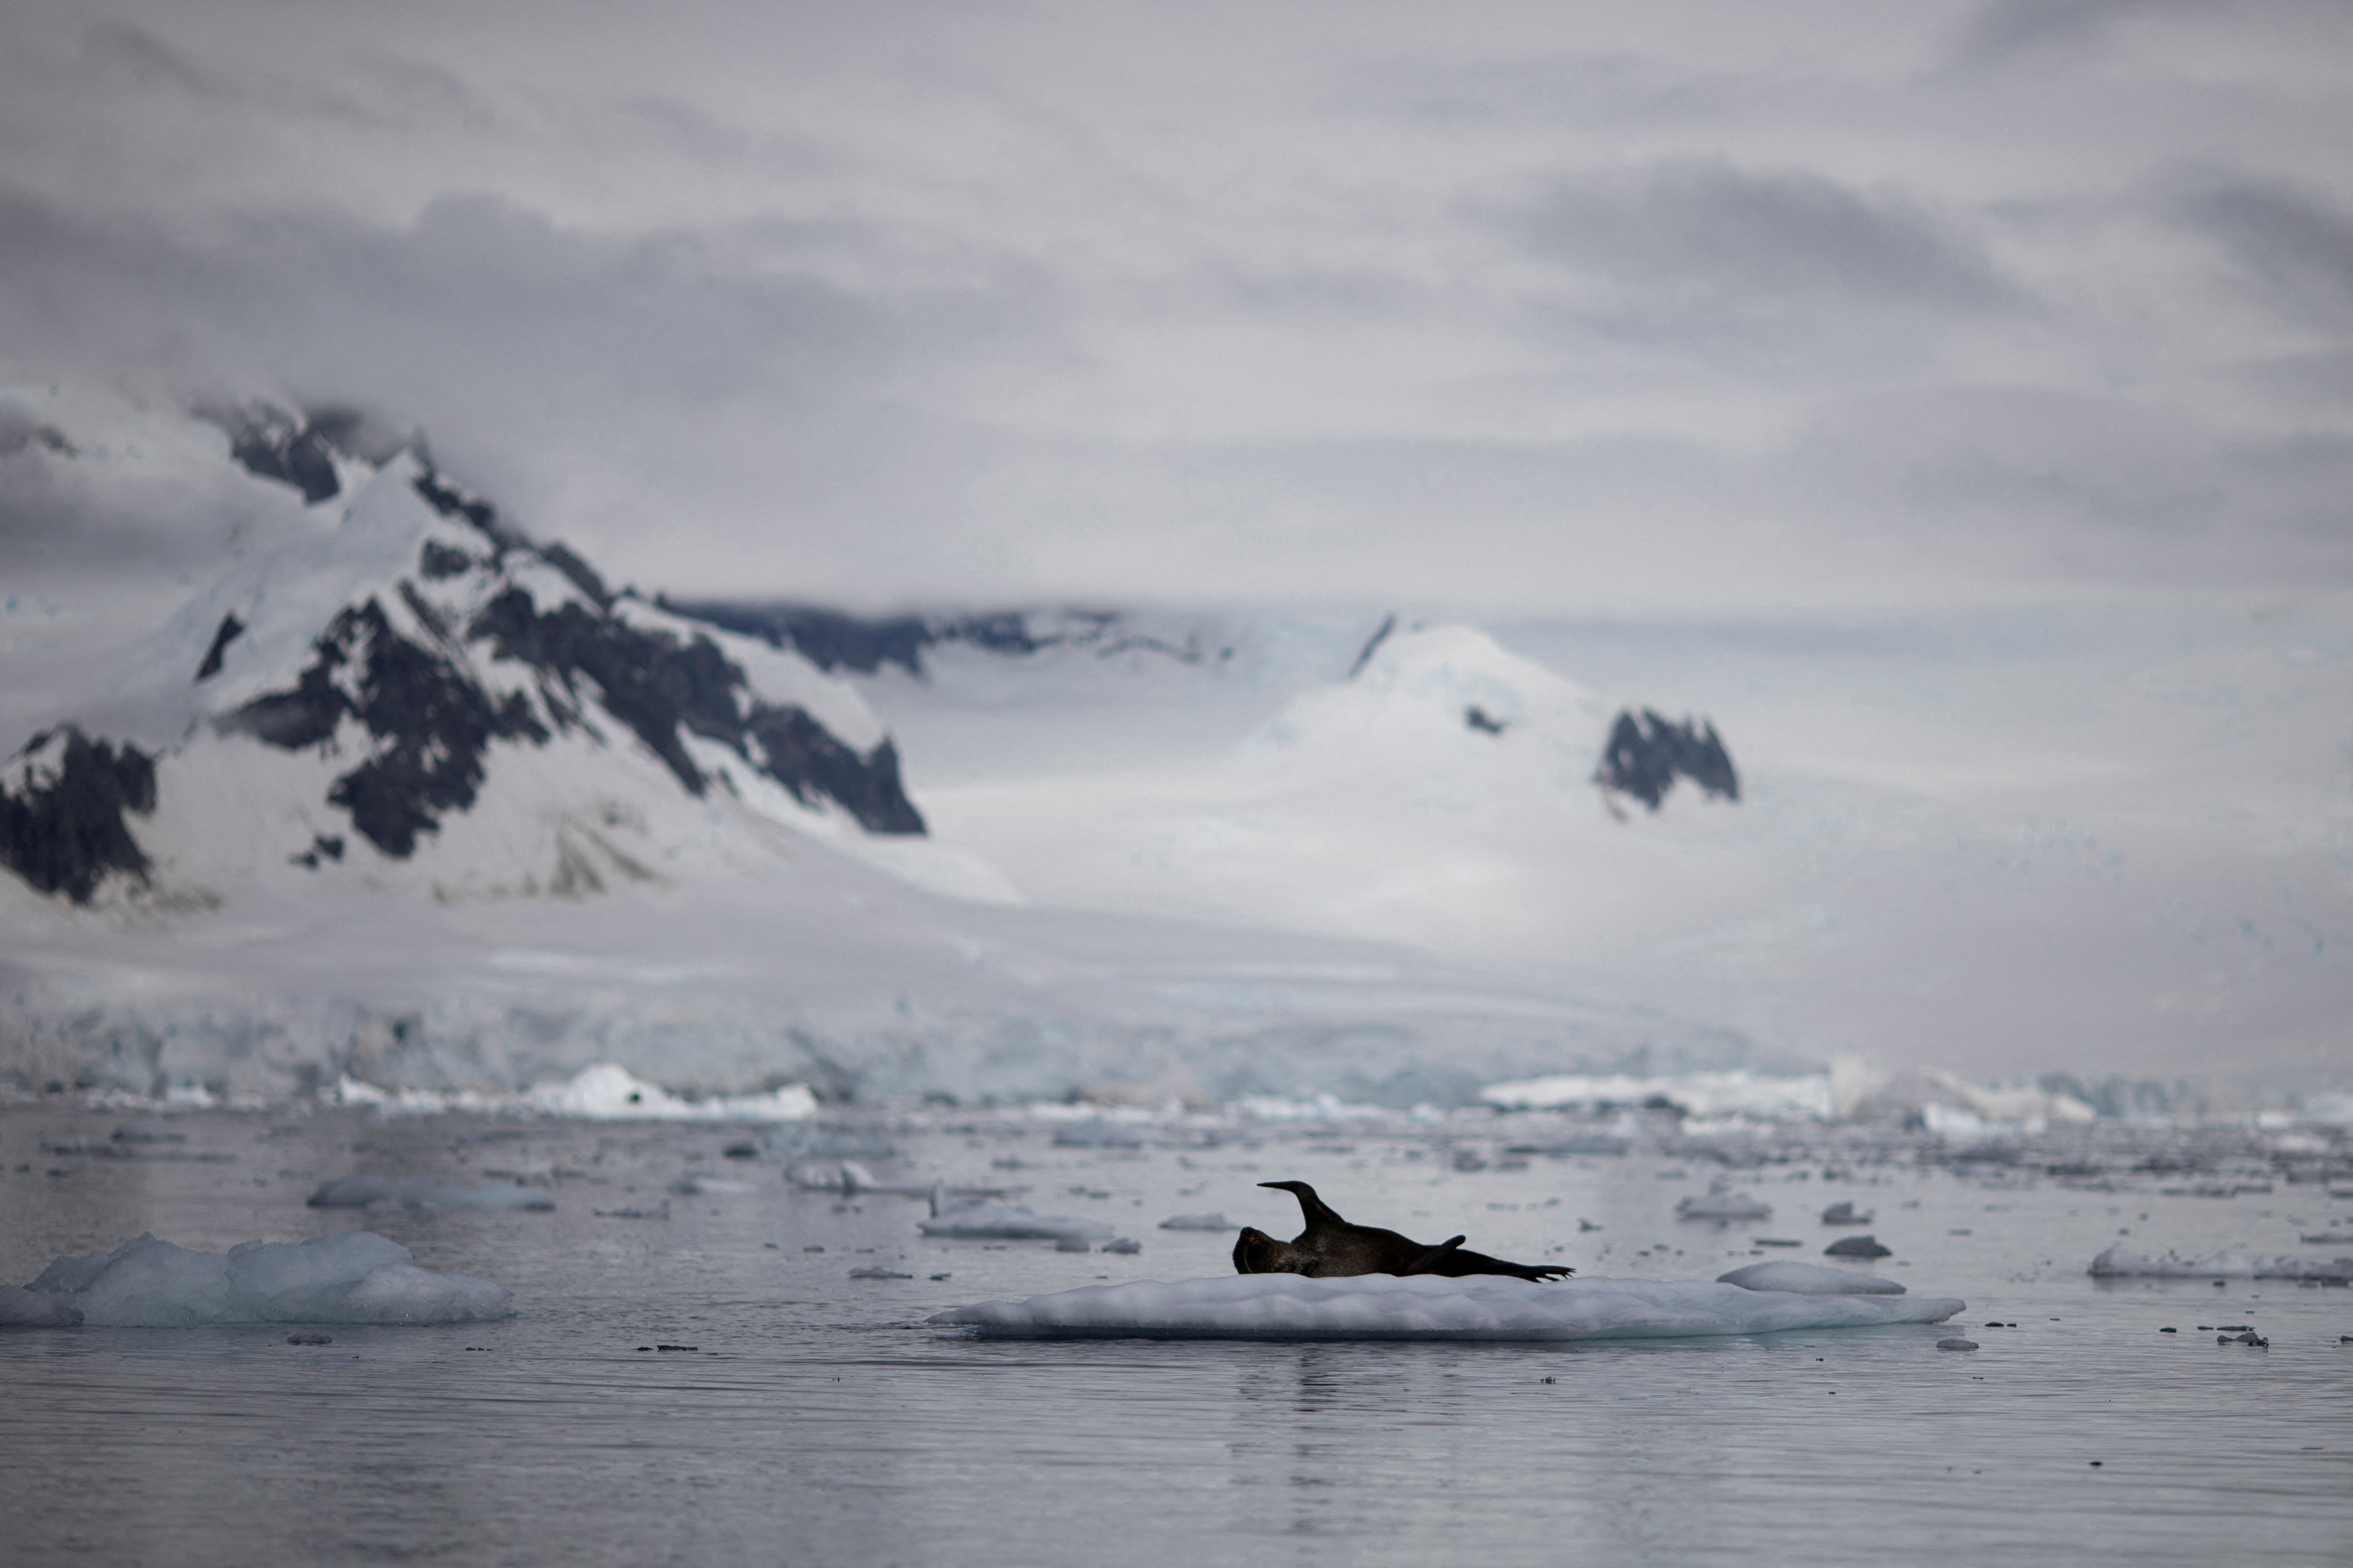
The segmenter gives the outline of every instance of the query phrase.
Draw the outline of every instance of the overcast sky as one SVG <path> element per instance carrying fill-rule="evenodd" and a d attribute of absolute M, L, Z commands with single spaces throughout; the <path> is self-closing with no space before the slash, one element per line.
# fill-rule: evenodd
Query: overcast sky
<path fill-rule="evenodd" d="M 1495 611 L 1888 605 L 2224 587 L 2268 594 L 2353 587 L 2353 9 L 2331 0 L 1544 5 L 329 5 L 309 0 L 11 0 L 0 20 L 0 380 L 100 382 L 178 399 L 258 395 L 360 401 L 426 427 L 444 466 L 639 586 L 893 604 L 1066 596 L 1449 598 Z"/>

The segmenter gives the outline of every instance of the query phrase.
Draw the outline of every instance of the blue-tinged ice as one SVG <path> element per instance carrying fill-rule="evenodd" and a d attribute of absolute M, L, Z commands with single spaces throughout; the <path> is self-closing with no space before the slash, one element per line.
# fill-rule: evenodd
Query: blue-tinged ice
<path fill-rule="evenodd" d="M 1716 1282 L 1597 1279 L 1536 1283 L 1504 1277 L 1366 1276 L 1319 1279 L 1285 1273 L 1088 1287 L 1017 1300 L 994 1300 L 956 1308 L 928 1319 L 934 1324 L 970 1327 L 984 1336 L 1208 1338 L 1250 1340 L 1397 1340 L 1558 1341 L 1702 1336 L 1942 1321 L 1965 1309 L 1959 1299 L 1808 1294 L 1748 1289 Z"/>
<path fill-rule="evenodd" d="M 0 1325 L 45 1326 L 195 1327 L 225 1324 L 285 1322 L 427 1324 L 484 1321 L 511 1315 L 512 1292 L 488 1280 L 461 1274 L 439 1274 L 417 1268 L 410 1250 L 372 1232 L 354 1232 L 292 1243 L 247 1242 L 222 1255 L 185 1249 L 148 1235 L 107 1252 L 58 1258 L 24 1289 L 0 1288 Z"/>

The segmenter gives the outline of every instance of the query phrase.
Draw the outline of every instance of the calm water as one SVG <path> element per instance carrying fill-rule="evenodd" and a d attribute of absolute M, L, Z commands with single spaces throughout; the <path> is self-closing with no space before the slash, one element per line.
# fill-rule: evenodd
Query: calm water
<path fill-rule="evenodd" d="M 1109 1218 L 1145 1244 L 1139 1258 L 921 1240 L 914 1201 L 792 1191 L 775 1159 L 726 1159 L 727 1130 L 532 1123 L 197 1113 L 172 1119 L 181 1158 L 121 1161 L 42 1151 L 78 1135 L 102 1142 L 123 1113 L 23 1106 L 0 1112 L 0 1281 L 147 1231 L 194 1247 L 371 1227 L 410 1246 L 426 1267 L 484 1274 L 515 1289 L 520 1316 L 492 1326 L 333 1330 L 330 1347 L 290 1347 L 284 1329 L 19 1331 L 0 1334 L 0 1529 L 10 1564 L 565 1563 L 2348 1563 L 2353 1555 L 2352 1292 L 2271 1282 L 2095 1284 L 2082 1268 L 2104 1245 L 2298 1251 L 2297 1232 L 2347 1224 L 2353 1204 L 2307 1185 L 2226 1199 L 2085 1194 L 2045 1180 L 1867 1167 L 1826 1183 L 1820 1160 L 1749 1173 L 1775 1217 L 1727 1230 L 1670 1217 L 1710 1168 L 1658 1157 L 1536 1159 L 1523 1170 L 1445 1171 L 1425 1138 L 1285 1133 L 1206 1148 L 1058 1149 L 1043 1131 L 902 1132 L 884 1178 L 1020 1182 L 1033 1207 Z M 1289 1235 L 1296 1210 L 1254 1181 L 1304 1177 L 1350 1217 L 1528 1259 L 1563 1256 L 1588 1273 L 1704 1279 L 1758 1256 L 1813 1258 L 1831 1237 L 1813 1216 L 1840 1196 L 1877 1209 L 1889 1276 L 1970 1303 L 1954 1325 L 1577 1346 L 978 1342 L 922 1323 L 942 1306 L 1114 1279 L 1226 1273 L 1229 1237 L 1158 1231 L 1166 1215 L 1210 1209 Z M 360 1168 L 468 1178 L 554 1167 L 554 1214 L 419 1216 L 305 1208 L 316 1183 Z M 599 1219 L 593 1210 L 654 1205 L 688 1171 L 754 1184 L 750 1194 L 673 1198 L 669 1220 Z M 2253 1323 L 2272 1348 L 2221 1347 L 2197 1324 Z M 914 1279 L 853 1282 L 849 1269 L 879 1263 Z M 1803 1248 L 1753 1252 L 1753 1236 L 1799 1237 Z M 1957 1331 L 1983 1346 L 1968 1355 L 1932 1348 Z"/>

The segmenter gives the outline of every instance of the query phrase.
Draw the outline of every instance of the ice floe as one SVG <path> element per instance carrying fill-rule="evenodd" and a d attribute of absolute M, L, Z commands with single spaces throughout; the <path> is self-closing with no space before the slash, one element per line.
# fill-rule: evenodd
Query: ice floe
<path fill-rule="evenodd" d="M 503 1213 L 552 1210 L 557 1205 L 545 1192 L 519 1184 L 446 1185 L 430 1176 L 395 1177 L 358 1173 L 323 1184 L 307 1201 L 309 1206 L 323 1208 L 366 1208 L 380 1205 L 420 1212 Z"/>
<path fill-rule="evenodd" d="M 1221 1212 L 1175 1215 L 1160 1222 L 1158 1228 L 1166 1230 L 1190 1231 L 1223 1231 L 1233 1227 Z"/>
<path fill-rule="evenodd" d="M 955 1203 L 944 1186 L 934 1190 L 929 1218 L 918 1222 L 921 1233 L 928 1237 L 955 1239 L 1046 1239 L 1092 1244 L 1111 1239 L 1115 1233 L 1113 1226 L 1083 1217 L 1036 1214 L 1024 1205 L 988 1202 Z"/>
<path fill-rule="evenodd" d="M 106 1252 L 58 1258 L 27 1287 L 0 1289 L 0 1325 L 188 1327 L 239 1323 L 297 1322 L 432 1324 L 482 1321 L 511 1316 L 511 1292 L 489 1280 L 460 1274 L 438 1274 L 418 1268 L 410 1250 L 372 1232 L 353 1232 L 289 1243 L 252 1241 L 233 1247 L 225 1255 L 189 1250 L 147 1235 Z"/>
<path fill-rule="evenodd" d="M 1727 1180 L 1719 1178 L 1712 1182 L 1708 1194 L 1683 1198 L 1676 1205 L 1675 1212 L 1681 1218 L 1758 1219 L 1768 1217 L 1772 1211 L 1769 1205 L 1750 1194 L 1734 1189 Z"/>
<path fill-rule="evenodd" d="M 2337 1282 L 2353 1282 L 2353 1258 L 2322 1259 L 2286 1255 L 2259 1255 L 2234 1248 L 2224 1249 L 2200 1259 L 2186 1259 L 2169 1252 L 2162 1257 L 2129 1251 L 2120 1247 L 2111 1247 L 2095 1257 L 2087 1272 L 2095 1277 L 2308 1279 Z"/>
<path fill-rule="evenodd" d="M 1792 1261 L 1767 1261 L 1745 1266 L 1717 1277 L 1718 1281 L 1750 1289 L 1812 1295 L 1891 1295 L 1906 1293 L 1905 1285 L 1851 1269 Z"/>
<path fill-rule="evenodd" d="M 1706 1336 L 1944 1321 L 1965 1309 L 1956 1299 L 1808 1294 L 1749 1289 L 1717 1282 L 1594 1279 L 1538 1284 L 1504 1277 L 1365 1276 L 1335 1279 L 1266 1274 L 1086 1287 L 1016 1300 L 992 1300 L 955 1308 L 927 1320 L 936 1325 L 970 1327 L 984 1336 L 1210 1338 L 1257 1340 L 1399 1340 L 1552 1341 Z"/>

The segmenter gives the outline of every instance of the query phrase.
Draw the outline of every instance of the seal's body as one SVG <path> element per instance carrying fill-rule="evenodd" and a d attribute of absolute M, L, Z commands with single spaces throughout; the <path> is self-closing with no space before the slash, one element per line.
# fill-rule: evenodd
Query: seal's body
<path fill-rule="evenodd" d="M 1292 1192 L 1301 1203 L 1307 1228 L 1291 1242 L 1280 1241 L 1250 1226 L 1241 1229 L 1232 1254 L 1238 1273 L 1289 1272 L 1309 1277 L 1330 1278 L 1377 1274 L 1402 1276 L 1427 1274 L 1456 1278 L 1482 1274 L 1505 1275 L 1539 1282 L 1572 1274 L 1566 1266 L 1529 1266 L 1508 1262 L 1462 1248 L 1461 1235 L 1436 1246 L 1416 1242 L 1394 1231 L 1351 1224 L 1331 1210 L 1305 1182 L 1261 1183 L 1261 1186 Z"/>

